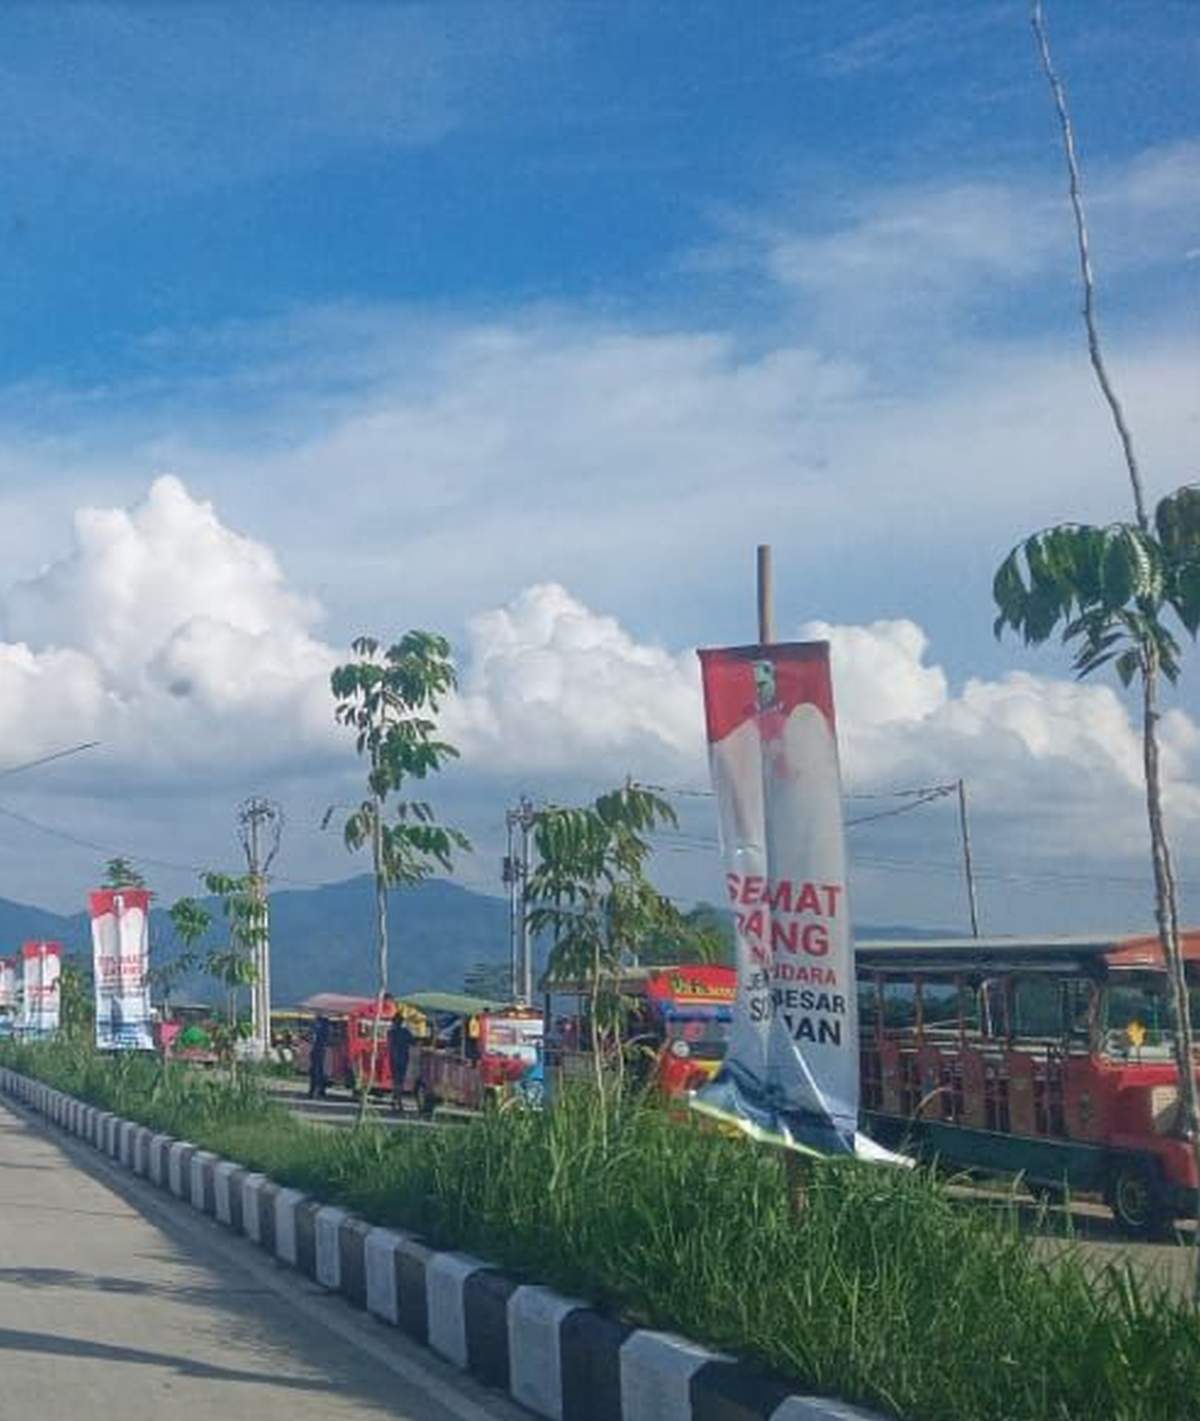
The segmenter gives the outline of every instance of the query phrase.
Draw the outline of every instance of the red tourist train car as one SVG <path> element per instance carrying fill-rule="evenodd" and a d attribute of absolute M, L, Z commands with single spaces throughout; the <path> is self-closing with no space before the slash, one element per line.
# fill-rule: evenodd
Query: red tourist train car
<path fill-rule="evenodd" d="M 631 967 L 622 974 L 618 990 L 631 1005 L 624 1035 L 625 1052 L 634 1070 L 643 1069 L 660 1093 L 670 1098 L 680 1098 L 703 1085 L 713 1076 L 724 1058 L 737 990 L 737 975 L 735 967 L 713 964 L 681 964 L 668 966 Z M 559 1023 L 555 1065 L 563 1079 L 590 1079 L 592 1072 L 585 989 L 579 984 L 565 984 L 554 987 L 554 994 L 575 996 L 576 1009 Z"/>
<path fill-rule="evenodd" d="M 473 1112 L 500 1098 L 517 1095 L 532 1103 L 541 1103 L 544 1020 L 541 1011 L 516 1003 L 500 1003 L 456 993 L 424 992 L 407 995 L 403 1003 L 423 1014 L 429 1025 L 429 1038 L 413 1051 L 410 1076 L 419 1112 L 430 1117 L 439 1108 Z"/>
<path fill-rule="evenodd" d="M 373 1039 L 378 1039 L 374 1077 L 376 1091 L 391 1094 L 393 1083 L 387 1035 L 396 1012 L 405 1017 L 414 1036 L 404 1088 L 415 1097 L 419 1111 L 429 1116 L 439 1107 L 469 1111 L 480 1110 L 491 1098 L 517 1090 L 531 1098 L 539 1097 L 543 1018 L 537 1010 L 454 993 L 423 992 L 397 999 L 377 1017 L 375 999 L 323 992 L 307 999 L 300 1006 L 310 1020 L 321 1014 L 331 1021 L 325 1073 L 330 1083 L 357 1091 L 370 1076 Z M 312 1025 L 305 1024 L 295 1056 L 297 1070 L 308 1072 Z"/>
<path fill-rule="evenodd" d="M 357 1092 L 369 1077 L 373 1038 L 378 1038 L 374 1077 L 376 1090 L 390 1094 L 393 1085 L 387 1036 L 396 1008 L 404 1015 L 418 1043 L 429 1035 L 428 1023 L 420 1012 L 402 1004 L 386 1006 L 382 1017 L 376 1017 L 376 998 L 336 993 L 320 993 L 306 999 L 299 1005 L 305 1020 L 297 1025 L 298 1040 L 295 1049 L 294 1062 L 298 1072 L 307 1073 L 310 1061 L 312 1023 L 319 1014 L 331 1023 L 326 1051 L 325 1076 L 330 1083 Z M 406 1088 L 412 1089 L 414 1051 L 411 1058 Z"/>
<path fill-rule="evenodd" d="M 864 1127 L 887 1144 L 905 1140 L 954 1167 L 1021 1174 L 1036 1191 L 1052 1196 L 1065 1191 L 1102 1194 L 1122 1229 L 1142 1237 L 1162 1234 L 1179 1214 L 1191 1210 L 1197 1181 L 1190 1144 L 1182 1137 L 1170 994 L 1157 938 L 1097 936 L 860 943 L 856 947 Z M 1200 1016 L 1200 931 L 1182 934 L 1194 1019 Z"/>

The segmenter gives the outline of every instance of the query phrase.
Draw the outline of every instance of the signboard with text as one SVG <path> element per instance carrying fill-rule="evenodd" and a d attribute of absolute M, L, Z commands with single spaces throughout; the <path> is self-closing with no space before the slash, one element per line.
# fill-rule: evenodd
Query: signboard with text
<path fill-rule="evenodd" d="M 148 941 L 150 893 L 142 888 L 93 891 L 89 901 L 92 926 L 96 1037 L 97 1048 L 104 1050 L 154 1050 L 148 979 Z"/>

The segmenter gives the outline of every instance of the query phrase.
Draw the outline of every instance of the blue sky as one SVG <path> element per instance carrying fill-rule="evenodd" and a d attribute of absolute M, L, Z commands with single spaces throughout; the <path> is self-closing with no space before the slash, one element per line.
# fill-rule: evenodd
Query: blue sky
<path fill-rule="evenodd" d="M 1046 521 L 1118 516 L 1126 501 L 1118 456 L 1087 373 L 1059 137 L 1022 3 L 456 3 L 6 6 L 0 16 L 0 320 L 0 552 L 7 568 L 6 637 L 43 659 L 69 650 L 79 682 L 56 734 L 88 731 L 118 708 L 127 744 L 162 739 L 154 768 L 120 750 L 89 780 L 53 778 L 11 803 L 84 822 L 137 848 L 172 821 L 114 804 L 109 790 L 187 809 L 189 856 L 212 856 L 226 834 L 220 803 L 247 777 L 288 789 L 304 818 L 343 772 L 303 712 L 290 758 L 269 734 L 214 783 L 147 686 L 170 657 L 209 655 L 205 726 L 220 743 L 241 703 L 229 693 L 240 663 L 259 687 L 283 676 L 196 626 L 289 639 L 309 677 L 358 630 L 434 624 L 452 635 L 480 686 L 459 800 L 486 844 L 497 800 L 521 785 L 549 794 L 633 773 L 703 773 L 683 752 L 627 712 L 623 669 L 747 635 L 753 544 L 776 544 L 781 626 L 919 626 L 842 643 L 897 676 L 858 691 L 847 776 L 868 789 L 926 772 L 977 777 L 983 838 L 998 866 L 1085 859 L 1137 882 L 1136 801 L 1122 729 L 1106 703 L 1065 701 L 1063 658 L 995 644 L 990 635 L 989 572 L 1015 538 Z M 1105 329 L 1156 493 L 1196 475 L 1200 425 L 1197 298 L 1200 293 L 1200 18 L 1193 0 L 1051 0 L 1048 21 L 1080 135 Z M 608 616 L 618 629 L 570 673 L 596 689 L 596 721 L 551 762 L 530 754 L 495 646 L 506 645 L 517 685 L 538 682 L 565 626 L 594 629 Z M 199 540 L 243 571 L 204 565 L 167 597 L 137 572 L 188 542 L 204 503 L 262 553 Z M 954 901 L 892 878 L 863 890 L 873 915 L 947 917 Z M 1192 833 L 1192 677 L 1178 698 L 1179 833 Z M 82 862 L 29 866 L 30 897 L 72 897 Z M 297 873 L 330 877 L 347 866 L 320 841 L 294 849 Z M 1041 678 L 1027 714 L 990 709 L 1023 671 Z M 143 510 L 122 533 L 110 517 L 72 524 L 81 508 Z M 561 665 L 539 704 L 574 715 Z M 1138 889 L 1094 910 L 1131 919 L 1141 913 Z M 1095 906 L 1092 892 L 1052 905 L 1061 919 Z M 179 476 L 183 496 L 147 494 L 162 473 Z M 681 891 L 702 891 L 708 865 L 677 874 Z M 931 826 L 926 857 L 948 852 Z"/>
<path fill-rule="evenodd" d="M 1058 182 L 1056 135 L 1020 3 L 862 4 L 478 4 L 5 7 L 2 210 L 9 256 L 2 372 L 81 382 L 184 372 L 146 355 L 147 337 L 347 300 L 494 310 L 535 301 L 569 301 L 695 325 L 740 325 L 749 283 L 691 260 L 753 218 L 833 234 L 873 193 L 945 182 Z M 1085 159 L 1096 176 L 1146 150 L 1195 139 L 1196 13 L 1190 0 L 1096 6 L 1075 1 L 1051 8 L 1060 63 L 1068 77 Z M 1059 301 L 979 302 L 994 334 L 1063 327 L 1071 294 L 1059 285 Z M 1148 293 L 1136 274 L 1107 295 L 1112 316 Z M 1168 283 L 1150 288 L 1159 305 L 1188 284 L 1177 260 Z"/>

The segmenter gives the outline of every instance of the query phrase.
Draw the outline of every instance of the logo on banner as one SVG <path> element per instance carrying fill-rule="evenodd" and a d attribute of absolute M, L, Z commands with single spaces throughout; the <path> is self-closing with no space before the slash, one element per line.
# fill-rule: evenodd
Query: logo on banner
<path fill-rule="evenodd" d="M 89 903 L 92 923 L 97 1047 L 103 1050 L 152 1050 L 154 1046 L 148 982 L 148 935 L 150 894 L 145 889 L 100 890 L 91 894 Z"/>

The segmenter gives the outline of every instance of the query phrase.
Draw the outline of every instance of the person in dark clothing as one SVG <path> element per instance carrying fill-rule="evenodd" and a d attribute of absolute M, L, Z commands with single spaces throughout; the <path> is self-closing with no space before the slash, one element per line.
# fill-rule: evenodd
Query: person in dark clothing
<path fill-rule="evenodd" d="M 326 1050 L 330 1039 L 331 1023 L 325 1015 L 318 1015 L 314 1026 L 310 1053 L 308 1098 L 313 1099 L 324 1099 L 327 1090 L 326 1063 Z"/>
<path fill-rule="evenodd" d="M 413 1034 L 401 1012 L 396 1012 L 392 1019 L 388 1034 L 388 1050 L 392 1077 L 393 1105 L 397 1112 L 402 1110 L 402 1101 L 411 1048 L 414 1038 Z"/>

